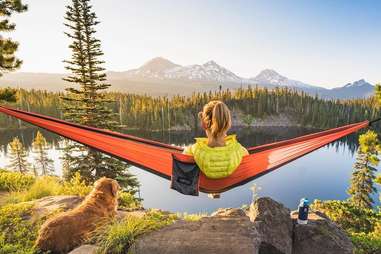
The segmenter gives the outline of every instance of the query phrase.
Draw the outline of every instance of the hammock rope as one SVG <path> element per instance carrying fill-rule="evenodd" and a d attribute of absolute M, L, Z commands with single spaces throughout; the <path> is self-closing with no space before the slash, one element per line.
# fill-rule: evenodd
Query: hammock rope
<path fill-rule="evenodd" d="M 145 139 L 129 135 L 76 124 L 40 114 L 14 109 L 8 107 L 0 106 L 0 112 L 27 122 L 107 154 L 125 161 L 131 164 L 167 179 L 171 179 L 173 160 L 175 160 L 186 163 L 195 163 L 192 156 L 182 154 L 183 148 L 155 141 Z M 244 157 L 240 165 L 234 173 L 228 177 L 221 179 L 210 179 L 201 173 L 200 178 L 200 191 L 207 193 L 220 193 L 241 185 L 270 172 L 286 164 L 341 138 L 367 127 L 381 119 L 377 119 L 373 121 L 365 121 L 336 128 L 307 135 L 283 141 L 248 148 L 250 155 Z"/>

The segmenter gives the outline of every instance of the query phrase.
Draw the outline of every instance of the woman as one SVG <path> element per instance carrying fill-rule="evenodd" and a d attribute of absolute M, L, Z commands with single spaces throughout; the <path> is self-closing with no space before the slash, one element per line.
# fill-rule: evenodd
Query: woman
<path fill-rule="evenodd" d="M 217 179 L 227 177 L 233 173 L 241 163 L 243 156 L 248 155 L 248 151 L 238 142 L 235 135 L 227 135 L 228 130 L 231 128 L 231 123 L 232 123 L 230 110 L 223 102 L 215 100 L 217 101 L 211 101 L 203 107 L 203 111 L 198 114 L 201 121 L 202 126 L 206 133 L 207 138 L 196 138 L 196 143 L 188 147 L 184 150 L 184 154 L 193 155 L 196 162 L 200 169 L 208 178 Z"/>

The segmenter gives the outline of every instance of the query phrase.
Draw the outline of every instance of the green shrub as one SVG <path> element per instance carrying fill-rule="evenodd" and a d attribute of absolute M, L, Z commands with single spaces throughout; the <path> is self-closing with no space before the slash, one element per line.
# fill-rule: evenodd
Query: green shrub
<path fill-rule="evenodd" d="M 375 254 L 381 253 L 381 214 L 373 210 L 369 209 L 361 208 L 354 206 L 351 202 L 334 200 L 326 201 L 315 200 L 315 201 L 312 205 L 312 209 L 322 212 L 328 216 L 332 220 L 340 225 L 347 233 L 350 237 L 355 247 L 355 254 Z"/>
<path fill-rule="evenodd" d="M 62 186 L 59 192 L 59 195 L 74 195 L 83 197 L 90 193 L 91 189 L 92 191 L 92 186 L 87 185 L 85 181 L 84 180 L 83 181 L 79 172 L 76 172 L 70 181 L 65 181 Z"/>
<path fill-rule="evenodd" d="M 7 192 L 16 191 L 23 191 L 29 188 L 35 182 L 35 178 L 33 176 L 29 175 L 25 175 L 17 172 L 13 172 L 4 170 L 0 170 L 0 191 L 9 191 Z"/>
<path fill-rule="evenodd" d="M 18 204 L 9 204 L 0 208 L 0 254 L 33 254 L 39 252 L 34 248 L 34 244 L 37 238 L 39 229 L 46 220 L 57 214 L 60 210 L 56 210 L 42 217 L 33 215 L 33 204 L 29 203 L 22 203 Z"/>
<path fill-rule="evenodd" d="M 0 252 L 1 254 L 5 253 L 9 254 L 13 253 L 22 254 L 30 254 L 34 253 L 33 247 L 35 240 L 37 236 L 38 229 L 41 224 L 39 221 L 34 222 L 25 219 L 32 217 L 32 209 L 33 205 L 29 204 L 14 204 L 12 205 L 7 205 L 0 208 Z"/>
<path fill-rule="evenodd" d="M 70 195 L 85 196 L 91 191 L 92 187 L 85 184 L 82 180 L 79 174 L 75 174 L 72 179 L 68 182 L 62 182 L 58 177 L 50 176 L 45 176 L 37 178 L 28 190 L 17 192 L 12 192 L 7 198 L 7 203 L 15 203 L 31 201 L 37 199 L 49 196 L 64 195 Z"/>
<path fill-rule="evenodd" d="M 45 176 L 43 177 L 37 178 L 35 182 L 28 190 L 20 192 L 12 192 L 9 197 L 8 200 L 9 203 L 13 203 L 24 202 L 42 198 L 48 196 L 50 196 L 59 195 L 61 188 L 61 186 L 57 177 L 49 176 Z"/>
<path fill-rule="evenodd" d="M 339 224 L 342 228 L 348 232 L 361 233 L 361 232 L 368 233 L 372 232 L 375 230 L 377 223 L 381 222 L 381 215 L 375 211 L 370 209 L 361 208 L 357 207 L 350 202 L 346 201 L 342 201 L 334 200 L 325 201 L 315 200 L 311 207 L 315 210 L 319 211 L 325 214 L 333 221 Z"/>
<path fill-rule="evenodd" d="M 139 200 L 134 195 L 129 192 L 119 192 L 118 201 L 118 206 L 124 208 L 137 208 L 141 207 L 141 204 Z"/>
<path fill-rule="evenodd" d="M 24 195 L 24 200 L 22 201 L 29 201 L 42 198 L 42 197 L 58 195 L 60 192 L 61 186 L 57 177 L 49 176 L 43 176 L 45 177 L 38 178 L 34 184 L 31 187 Z"/>
<path fill-rule="evenodd" d="M 355 254 L 377 254 L 381 253 L 381 237 L 375 235 L 371 233 L 370 234 L 362 233 L 352 233 L 350 236 L 353 243 L 355 247 Z"/>
<path fill-rule="evenodd" d="M 120 221 L 115 220 L 111 223 L 105 226 L 98 229 L 96 234 L 94 238 L 95 243 L 99 246 L 98 252 L 103 254 L 110 253 L 116 254 L 127 253 L 129 248 L 133 243 L 138 236 L 151 231 L 156 230 L 167 225 L 174 223 L 178 219 L 177 215 L 164 213 L 156 210 L 152 210 L 142 217 L 130 216 L 126 217 Z"/>

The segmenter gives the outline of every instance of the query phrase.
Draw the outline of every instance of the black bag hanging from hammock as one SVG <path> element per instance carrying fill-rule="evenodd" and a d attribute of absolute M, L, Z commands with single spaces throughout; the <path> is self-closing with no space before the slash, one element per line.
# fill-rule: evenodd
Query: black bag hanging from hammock
<path fill-rule="evenodd" d="M 198 166 L 194 163 L 187 163 L 176 160 L 176 158 L 173 158 L 173 164 L 171 182 L 171 188 L 185 195 L 199 196 L 199 181 L 200 171 Z"/>

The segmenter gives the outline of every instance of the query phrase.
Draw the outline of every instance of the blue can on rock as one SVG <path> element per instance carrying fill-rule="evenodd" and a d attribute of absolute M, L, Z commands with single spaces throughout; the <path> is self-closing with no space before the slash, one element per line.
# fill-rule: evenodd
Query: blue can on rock
<path fill-rule="evenodd" d="M 298 209 L 298 218 L 297 220 L 298 224 L 307 224 L 308 222 L 309 203 L 309 200 L 306 198 L 302 198 L 300 201 L 300 203 Z"/>

